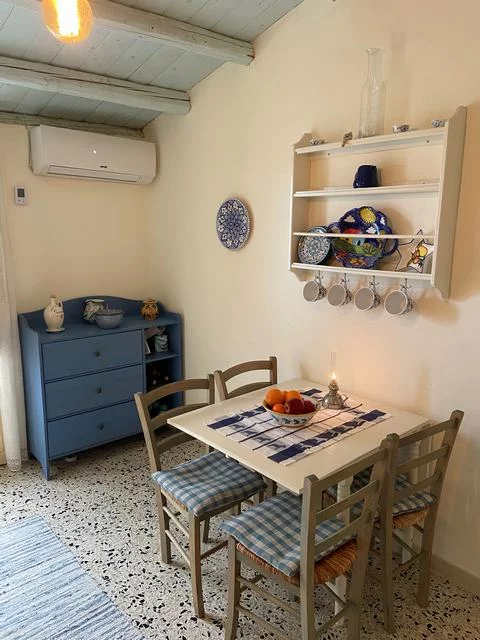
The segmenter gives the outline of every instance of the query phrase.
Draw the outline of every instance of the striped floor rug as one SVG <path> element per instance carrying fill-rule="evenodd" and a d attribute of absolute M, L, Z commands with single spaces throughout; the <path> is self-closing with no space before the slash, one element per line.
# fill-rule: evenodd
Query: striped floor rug
<path fill-rule="evenodd" d="M 41 517 L 31 517 L 0 529 L 0 640 L 142 640 L 143 636 L 138 632 L 131 621 L 116 607 L 81 566 L 73 554 L 56 536 Z"/>

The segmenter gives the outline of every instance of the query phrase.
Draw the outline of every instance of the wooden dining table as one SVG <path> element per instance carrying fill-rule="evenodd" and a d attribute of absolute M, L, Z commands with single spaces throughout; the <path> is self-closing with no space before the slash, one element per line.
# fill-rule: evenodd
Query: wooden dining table
<path fill-rule="evenodd" d="M 171 425 L 256 471 L 265 477 L 274 481 L 280 486 L 298 495 L 302 493 L 305 476 L 314 475 L 322 479 L 373 452 L 388 434 L 396 433 L 401 437 L 422 428 L 431 422 L 427 417 L 403 411 L 374 400 L 348 394 L 347 407 L 361 405 L 361 410 L 365 412 L 376 409 L 387 413 L 390 417 L 363 430 L 355 430 L 348 436 L 334 441 L 326 447 L 311 452 L 288 465 L 273 461 L 257 450 L 253 450 L 207 425 L 225 416 L 235 414 L 262 404 L 267 388 L 262 389 L 176 416 L 167 420 Z M 329 391 L 326 386 L 318 382 L 297 378 L 279 382 L 276 387 L 283 389 L 305 390 L 314 388 L 324 392 Z M 350 493 L 351 478 L 338 484 L 338 500 L 348 497 Z M 346 578 L 338 578 L 335 589 L 340 596 L 345 597 L 346 585 Z"/>

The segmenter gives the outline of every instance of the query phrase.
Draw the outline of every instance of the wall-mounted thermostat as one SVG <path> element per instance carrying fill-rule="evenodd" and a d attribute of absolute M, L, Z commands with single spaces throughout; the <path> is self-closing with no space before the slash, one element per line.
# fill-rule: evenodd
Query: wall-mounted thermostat
<path fill-rule="evenodd" d="M 15 192 L 15 204 L 20 205 L 26 205 L 27 203 L 27 191 L 25 187 L 21 186 L 15 186 L 14 190 Z"/>

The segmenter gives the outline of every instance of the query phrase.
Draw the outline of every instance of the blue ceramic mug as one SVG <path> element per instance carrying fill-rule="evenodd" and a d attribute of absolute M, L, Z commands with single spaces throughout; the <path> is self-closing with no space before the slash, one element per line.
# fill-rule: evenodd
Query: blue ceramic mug
<path fill-rule="evenodd" d="M 358 168 L 354 178 L 353 187 L 355 188 L 359 188 L 378 187 L 378 178 L 377 167 L 374 165 L 362 165 L 358 167 Z"/>

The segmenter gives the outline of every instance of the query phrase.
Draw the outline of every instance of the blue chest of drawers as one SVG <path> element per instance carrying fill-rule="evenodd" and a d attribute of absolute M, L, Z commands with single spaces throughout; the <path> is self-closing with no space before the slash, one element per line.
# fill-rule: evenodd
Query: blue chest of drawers
<path fill-rule="evenodd" d="M 64 302 L 65 320 L 65 331 L 58 333 L 46 333 L 42 309 L 19 315 L 19 322 L 25 390 L 29 452 L 38 459 L 47 478 L 51 477 L 51 461 L 108 442 L 138 433 L 141 429 L 133 399 L 134 392 L 149 390 L 149 367 L 163 365 L 165 382 L 182 378 L 181 337 L 180 316 L 162 309 L 156 321 L 146 321 L 140 316 L 141 301 L 102 296 L 110 308 L 123 308 L 125 316 L 119 328 L 106 330 L 84 322 L 82 318 L 84 298 Z M 168 351 L 145 355 L 145 331 L 153 328 L 162 328 L 168 337 Z M 181 398 L 170 399 L 171 407 L 179 403 Z"/>

